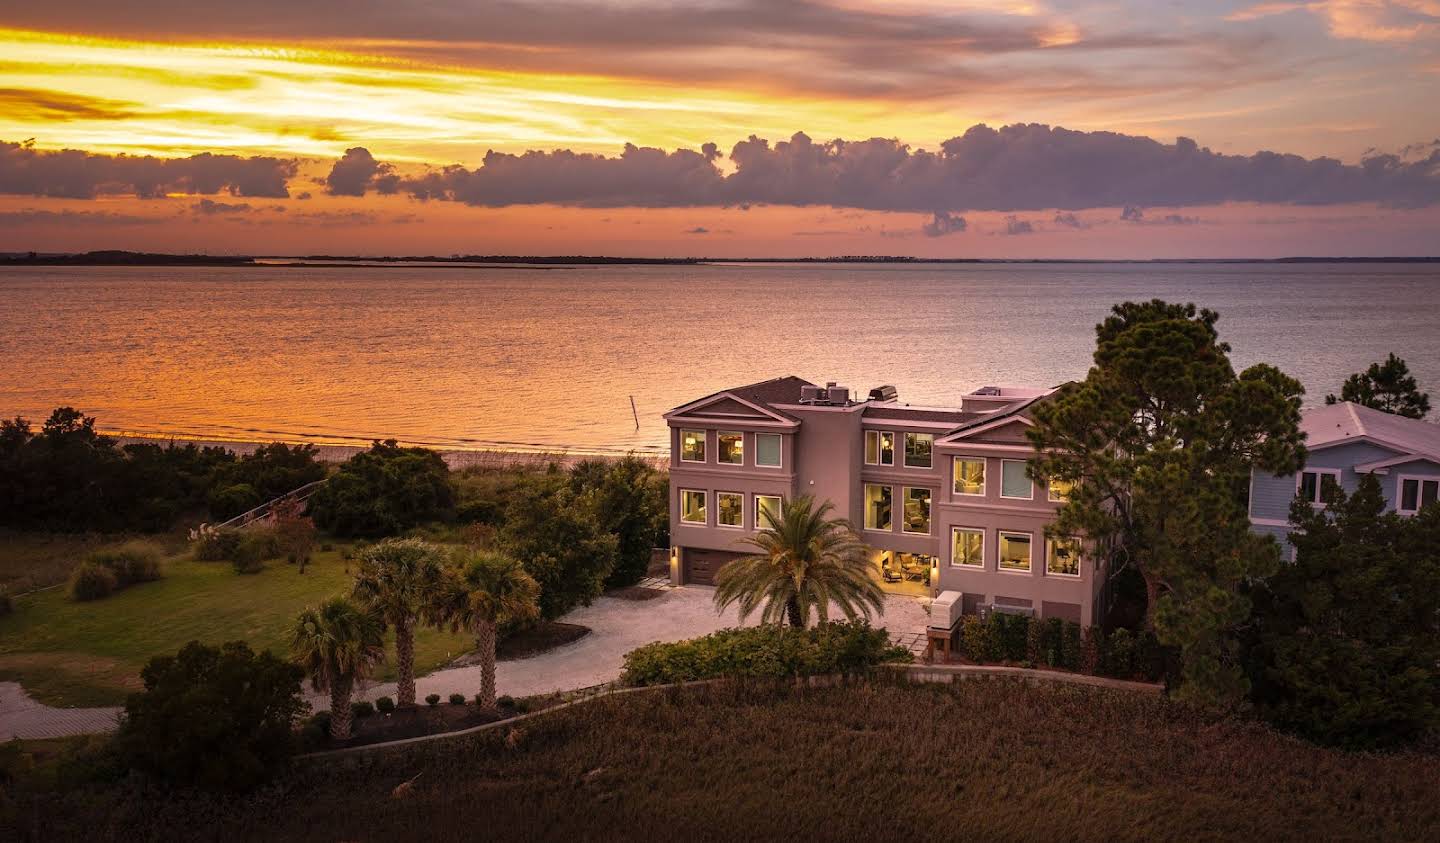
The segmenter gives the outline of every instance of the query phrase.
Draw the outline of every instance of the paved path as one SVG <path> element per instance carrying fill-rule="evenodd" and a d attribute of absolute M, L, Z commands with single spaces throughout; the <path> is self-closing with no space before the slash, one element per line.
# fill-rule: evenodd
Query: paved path
<path fill-rule="evenodd" d="M 660 597 L 646 601 L 604 597 L 563 617 L 564 622 L 587 625 L 593 631 L 580 640 L 527 659 L 500 662 L 497 666 L 497 693 L 517 697 L 584 688 L 618 679 L 625 653 L 643 644 L 692 638 L 740 624 L 734 609 L 716 613 L 712 588 L 689 586 L 664 590 Z M 0 739 L 52 737 L 113 730 L 118 708 L 72 709 L 50 708 L 30 699 L 16 683 L 0 682 Z M 924 605 L 913 597 L 894 595 L 887 597 L 885 616 L 875 623 L 888 628 L 896 639 L 908 643 L 923 632 L 927 617 Z M 454 691 L 472 697 L 480 688 L 480 667 L 470 666 L 440 670 L 417 679 L 417 699 L 433 693 L 446 697 Z M 395 694 L 394 683 L 371 685 L 356 697 L 370 700 Z M 328 695 L 311 694 L 307 683 L 307 697 L 316 711 L 329 707 Z"/>

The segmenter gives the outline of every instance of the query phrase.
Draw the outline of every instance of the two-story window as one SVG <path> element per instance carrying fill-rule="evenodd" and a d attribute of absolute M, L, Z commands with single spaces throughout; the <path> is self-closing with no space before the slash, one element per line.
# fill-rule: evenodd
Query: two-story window
<path fill-rule="evenodd" d="M 1005 498 L 1029 500 L 1033 499 L 1033 488 L 1031 479 L 1026 472 L 1027 464 L 1025 460 L 1001 460 L 1001 497 Z"/>
<path fill-rule="evenodd" d="M 740 493 L 726 492 L 716 492 L 717 511 L 716 518 L 717 526 L 736 528 L 744 528 L 744 495 Z"/>
<path fill-rule="evenodd" d="M 894 433 L 890 431 L 867 430 L 865 434 L 865 465 L 894 466 L 895 448 Z"/>
<path fill-rule="evenodd" d="M 892 507 L 893 487 L 888 485 L 872 484 L 866 484 L 864 488 L 864 503 L 865 507 L 864 526 L 866 530 L 887 531 L 892 530 Z"/>
<path fill-rule="evenodd" d="M 986 492 L 985 470 L 986 462 L 984 458 L 966 457 L 955 457 L 953 463 L 954 494 L 970 496 L 984 496 Z"/>
<path fill-rule="evenodd" d="M 1079 540 L 1069 537 L 1056 537 L 1047 539 L 1046 544 L 1046 574 L 1060 576 L 1080 576 L 1080 567 L 1081 548 Z"/>
<path fill-rule="evenodd" d="M 926 433 L 906 432 L 904 435 L 905 439 L 904 466 L 912 468 L 930 468 L 933 464 L 933 434 Z"/>
<path fill-rule="evenodd" d="M 1406 514 L 1414 514 L 1424 507 L 1434 504 L 1440 497 L 1440 477 L 1428 477 L 1400 476 L 1399 481 L 1399 499 L 1396 507 L 1398 512 Z"/>
<path fill-rule="evenodd" d="M 1030 533 L 998 531 L 999 560 L 998 565 L 1000 571 L 1025 572 L 1030 572 L 1032 568 L 1032 558 L 1031 553 L 1032 537 Z"/>
<path fill-rule="evenodd" d="M 754 433 L 755 457 L 754 462 L 757 467 L 780 467 L 782 460 L 782 434 L 766 433 Z"/>
<path fill-rule="evenodd" d="M 1339 486 L 1341 474 L 1339 469 L 1307 469 L 1297 474 L 1297 483 L 1296 494 L 1303 500 L 1313 505 L 1322 505 L 1331 488 Z"/>
<path fill-rule="evenodd" d="M 682 522 L 702 525 L 707 523 L 706 502 L 706 491 L 682 489 L 680 493 L 680 518 Z"/>
<path fill-rule="evenodd" d="M 958 567 L 983 568 L 985 563 L 984 556 L 984 545 L 985 533 L 982 529 L 962 527 L 953 527 L 952 532 L 952 551 L 951 564 Z"/>
<path fill-rule="evenodd" d="M 706 432 L 702 430 L 681 429 L 680 434 L 680 461 L 702 463 L 706 462 Z"/>
<path fill-rule="evenodd" d="M 914 534 L 926 535 L 930 534 L 931 508 L 932 491 L 926 488 L 905 487 L 904 492 L 904 518 L 902 524 L 902 532 Z"/>
<path fill-rule="evenodd" d="M 720 431 L 717 436 L 717 461 L 723 464 L 744 465 L 744 442 L 743 433 L 732 431 Z"/>
<path fill-rule="evenodd" d="M 782 498 L 777 495 L 767 495 L 755 494 L 755 504 L 754 528 L 759 529 L 769 529 L 779 524 L 782 514 Z"/>

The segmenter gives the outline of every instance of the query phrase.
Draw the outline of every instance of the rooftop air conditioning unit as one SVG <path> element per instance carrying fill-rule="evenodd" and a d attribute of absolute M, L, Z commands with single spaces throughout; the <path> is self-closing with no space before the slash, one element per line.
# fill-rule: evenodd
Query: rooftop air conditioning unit
<path fill-rule="evenodd" d="M 962 592 L 947 590 L 942 592 L 931 602 L 929 626 L 935 629 L 948 630 L 952 629 L 959 623 L 963 607 Z"/>
<path fill-rule="evenodd" d="M 871 390 L 869 394 L 870 400 L 879 401 L 894 401 L 898 399 L 898 391 L 896 387 L 892 385 L 882 385 Z"/>
<path fill-rule="evenodd" d="M 990 607 L 991 611 L 1002 614 L 1017 615 L 1031 618 L 1035 618 L 1035 609 L 1031 607 L 1013 605 L 998 603 L 993 603 Z"/>
<path fill-rule="evenodd" d="M 826 392 L 825 388 L 813 385 L 805 385 L 801 387 L 800 403 L 805 404 L 814 404 L 825 400 L 826 396 Z"/>
<path fill-rule="evenodd" d="M 849 400 L 849 389 L 844 386 L 832 386 L 827 387 L 826 394 L 827 403 L 837 406 L 844 406 L 848 404 Z"/>

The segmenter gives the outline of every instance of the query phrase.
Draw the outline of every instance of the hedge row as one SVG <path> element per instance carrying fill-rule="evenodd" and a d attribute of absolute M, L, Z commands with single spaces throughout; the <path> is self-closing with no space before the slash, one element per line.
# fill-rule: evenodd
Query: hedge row
<path fill-rule="evenodd" d="M 1009 662 L 1032 666 L 1043 666 L 1126 679 L 1139 677 L 1152 680 L 1160 678 L 1164 669 L 1164 651 L 1152 633 L 1137 634 L 1123 628 L 1107 633 L 1099 627 L 1082 628 L 1079 624 L 1054 618 L 1042 620 L 992 611 L 983 621 L 979 616 L 967 615 L 962 619 L 956 649 L 961 656 L 978 663 Z"/>
<path fill-rule="evenodd" d="M 833 622 L 804 630 L 774 625 L 727 629 L 702 637 L 681 642 L 648 644 L 626 654 L 622 682 L 633 687 L 725 677 L 781 678 L 797 676 L 862 672 L 882 663 L 911 661 L 911 654 L 904 648 L 892 645 L 884 629 L 874 629 L 864 619 L 851 622 Z"/>

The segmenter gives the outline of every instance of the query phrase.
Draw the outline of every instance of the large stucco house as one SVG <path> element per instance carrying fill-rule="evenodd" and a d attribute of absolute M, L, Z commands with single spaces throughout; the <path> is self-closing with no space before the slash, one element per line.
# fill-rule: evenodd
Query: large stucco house
<path fill-rule="evenodd" d="M 862 398 L 833 383 L 822 386 L 791 376 L 719 391 L 666 413 L 670 436 L 671 577 L 678 584 L 712 584 L 719 568 L 746 552 L 742 539 L 763 526 L 761 511 L 777 511 L 783 501 L 802 494 L 833 503 L 838 516 L 848 518 L 872 550 L 877 573 L 887 589 L 920 595 L 959 591 L 967 615 L 989 606 L 1089 625 L 1101 620 L 1105 578 L 1075 540 L 1044 535 L 1066 490 L 1028 477 L 1025 463 L 1033 451 L 1025 436 L 1032 408 L 1054 390 L 986 386 L 962 397 L 959 407 L 922 407 L 901 403 L 893 387 L 878 387 Z"/>

